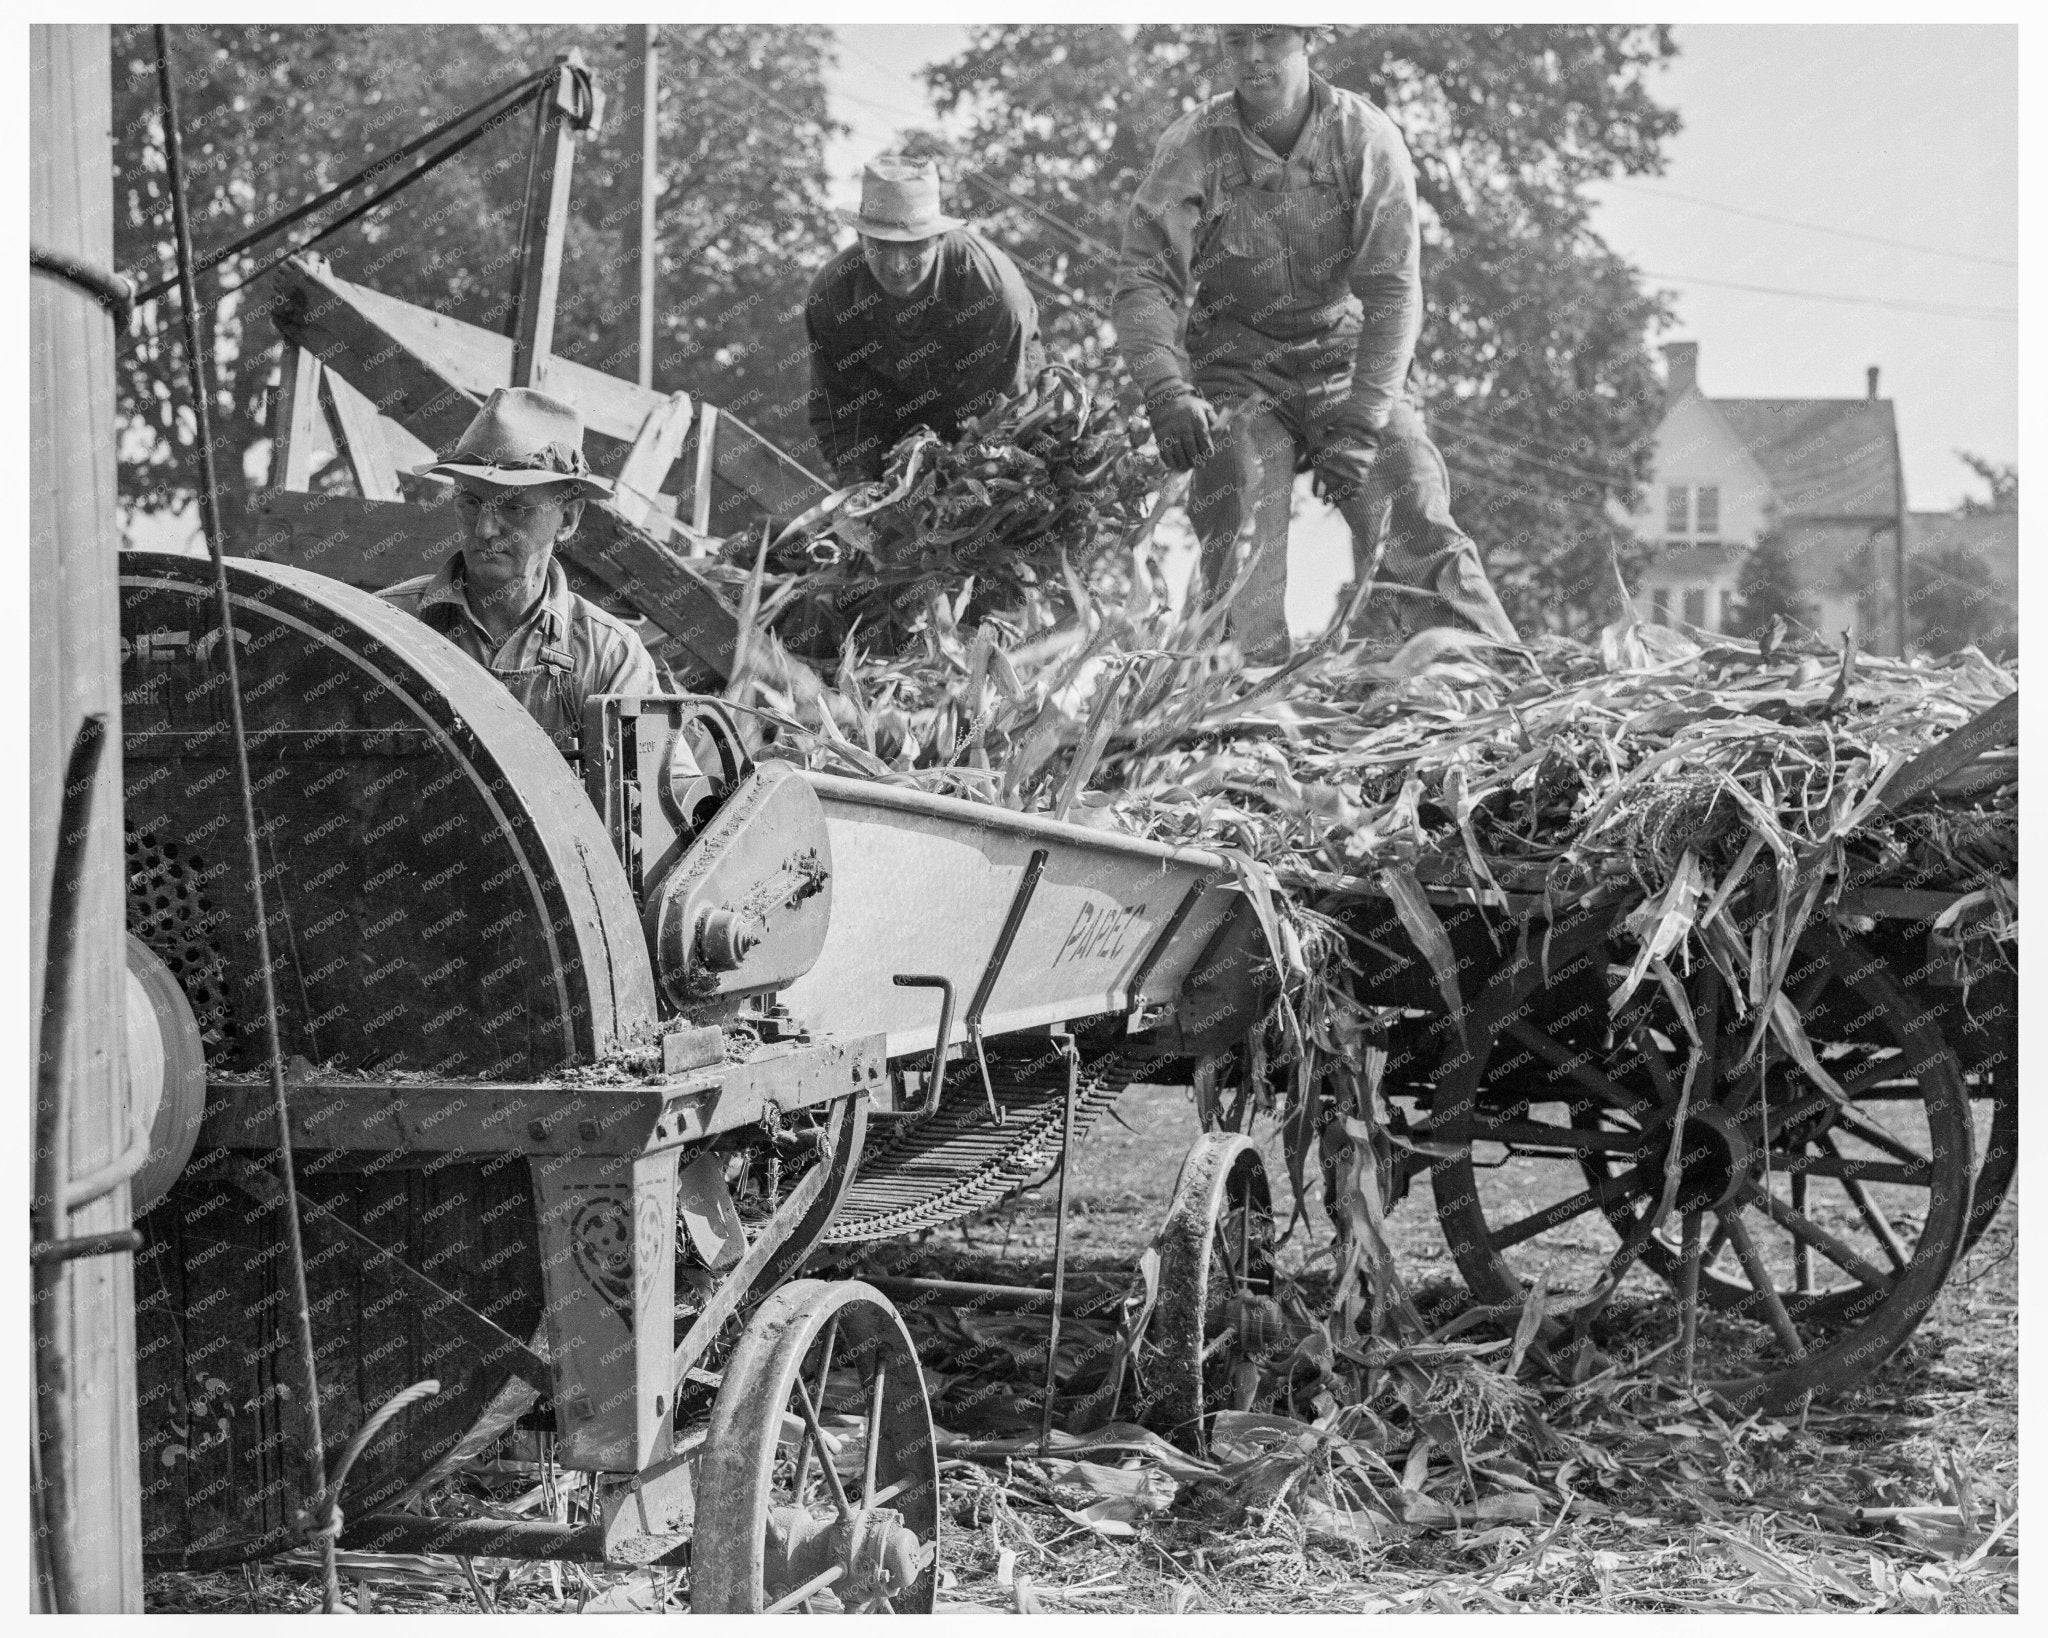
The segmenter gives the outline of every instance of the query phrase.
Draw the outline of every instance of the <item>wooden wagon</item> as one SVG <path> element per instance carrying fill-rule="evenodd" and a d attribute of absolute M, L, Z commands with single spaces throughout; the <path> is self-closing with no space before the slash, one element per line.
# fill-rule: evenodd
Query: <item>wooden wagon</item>
<path fill-rule="evenodd" d="M 1427 891 L 1433 960 L 1383 883 L 1360 880 L 1327 891 L 1321 905 L 1348 928 L 1363 1000 L 1390 1010 L 1382 1081 L 1395 1160 L 1386 1179 L 1395 1199 L 1426 1172 L 1445 1243 L 1471 1295 L 1513 1323 L 1542 1281 L 1547 1351 L 1574 1375 L 1593 1369 L 1592 1324 L 1617 1300 L 1631 1300 L 1654 1329 L 1636 1363 L 1655 1357 L 1741 1406 L 1779 1409 L 1864 1378 L 1904 1341 L 1997 1214 L 2015 1175 L 2018 1118 L 2016 949 L 1969 938 L 1973 912 L 1992 895 L 1848 885 L 1784 958 L 1780 1028 L 1764 1028 L 1762 972 L 1728 974 L 1703 957 L 1673 984 L 1643 983 L 1618 1012 L 1609 1004 L 1638 946 L 1618 927 L 1625 903 L 1596 893 L 1564 906 L 1507 870 L 1496 896 L 1441 876 Z M 1893 775 L 1885 803 L 2011 775 L 2017 694 Z"/>

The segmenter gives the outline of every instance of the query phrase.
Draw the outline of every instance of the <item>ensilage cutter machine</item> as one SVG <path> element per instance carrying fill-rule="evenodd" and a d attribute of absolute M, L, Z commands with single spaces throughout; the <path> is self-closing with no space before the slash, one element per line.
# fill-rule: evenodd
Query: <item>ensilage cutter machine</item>
<path fill-rule="evenodd" d="M 346 1545 L 383 1550 L 690 1564 L 695 1608 L 931 1608 L 940 1509 L 929 1405 L 903 1318 L 872 1285 L 795 1277 L 820 1248 L 934 1227 L 995 1202 L 1038 1175 L 1131 1080 L 1174 1083 L 1256 1026 L 1268 967 L 1257 915 L 1224 858 L 890 785 L 823 776 L 754 746 L 719 702 L 687 696 L 596 700 L 584 726 L 581 776 L 491 676 L 412 618 L 345 584 L 296 568 L 231 558 L 229 572 L 325 1427 L 334 1446 L 407 1386 L 441 1384 L 364 1453 L 348 1480 Z M 256 942 L 210 567 L 201 558 L 134 552 L 123 557 L 121 615 L 134 1037 L 156 1099 L 136 1201 L 140 1436 L 147 1549 L 154 1563 L 202 1568 L 278 1551 L 303 1527 L 299 1412 Z M 515 1426 L 533 1431 L 563 1468 L 595 1475 L 587 1523 L 438 1518 L 407 1510 L 438 1477 Z M 1235 1149 L 1197 1168 L 1209 1194 L 1253 1183 Z"/>

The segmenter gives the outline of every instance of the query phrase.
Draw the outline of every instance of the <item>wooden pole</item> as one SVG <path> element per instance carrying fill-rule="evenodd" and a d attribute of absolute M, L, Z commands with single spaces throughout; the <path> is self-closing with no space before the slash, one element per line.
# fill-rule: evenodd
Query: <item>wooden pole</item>
<path fill-rule="evenodd" d="M 629 32 L 629 56 L 640 65 L 638 117 L 639 144 L 637 180 L 639 234 L 637 249 L 638 302 L 637 381 L 643 389 L 652 389 L 653 379 L 656 265 L 656 200 L 658 180 L 657 123 L 659 72 L 658 24 L 633 25 Z"/>
<path fill-rule="evenodd" d="M 575 143 L 576 81 L 570 69 L 581 64 L 573 53 L 559 60 L 554 94 L 542 102 L 542 123 L 526 206 L 523 261 L 511 385 L 545 389 L 546 362 L 551 352 L 568 215 Z"/>
<path fill-rule="evenodd" d="M 105 307 L 69 283 L 31 276 L 30 627 L 29 677 L 31 996 L 41 996 L 67 760 L 87 716 L 101 715 L 106 734 L 76 872 L 68 1029 L 62 1043 L 42 1039 L 40 1009 L 31 1001 L 31 1071 L 62 1045 L 64 1124 L 57 1146 L 74 1178 L 106 1165 L 127 1149 L 125 879 L 122 812 L 113 326 Z M 137 1613 L 143 1608 L 132 1257 L 116 1251 L 35 1268 L 40 1371 L 56 1402 L 62 1437 L 32 1444 L 37 1567 L 34 1608 Z M 33 244 L 112 270 L 110 36 L 105 25 L 38 25 L 30 28 L 31 236 Z M 121 1232 L 130 1226 L 129 1188 L 124 1184 L 66 1216 L 57 1232 L 71 1238 Z M 61 1516 L 40 1517 L 53 1499 Z"/>

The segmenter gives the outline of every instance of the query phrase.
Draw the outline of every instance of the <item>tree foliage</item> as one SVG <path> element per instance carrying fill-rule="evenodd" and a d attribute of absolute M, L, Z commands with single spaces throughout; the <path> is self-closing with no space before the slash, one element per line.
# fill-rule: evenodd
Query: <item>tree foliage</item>
<path fill-rule="evenodd" d="M 1958 458 L 1984 481 L 1986 491 L 1985 495 L 1965 497 L 1961 508 L 1967 516 L 2018 512 L 2017 464 L 1997 463 L 1971 452 L 1957 451 Z"/>
<path fill-rule="evenodd" d="M 2017 648 L 2017 613 L 2008 588 L 1988 563 L 1967 545 L 1957 541 L 1934 553 L 1914 556 L 1909 565 L 1909 605 L 1914 644 L 1929 653 L 1948 653 L 1974 644 L 1992 656 L 2011 655 Z"/>
<path fill-rule="evenodd" d="M 1818 619 L 1817 609 L 1809 598 L 1794 557 L 1779 534 L 1767 531 L 1744 559 L 1738 583 L 1738 602 L 1734 617 L 1734 635 L 1754 640 L 1764 636 L 1774 619 L 1781 619 L 1791 628 L 1814 629 Z"/>
<path fill-rule="evenodd" d="M 1317 71 L 1383 107 L 1400 125 L 1418 165 L 1427 317 L 1417 356 L 1417 383 L 1452 471 L 1459 518 L 1480 543 L 1509 612 L 1525 630 L 1581 628 L 1611 616 L 1612 555 L 1633 564 L 1640 550 L 1615 511 L 1636 503 L 1664 399 L 1646 340 L 1667 311 L 1595 232 L 1583 186 L 1610 175 L 1656 173 L 1678 117 L 1651 97 L 1649 75 L 1676 51 L 1664 27 L 1398 25 L 1340 28 L 1312 53 Z M 992 206 L 986 189 L 961 190 L 988 213 L 987 229 L 1073 304 L 1041 297 L 1053 343 L 1098 356 L 1111 344 L 1106 320 L 1122 216 L 1162 131 L 1212 90 L 1217 58 L 1206 26 L 1168 25 L 1075 27 L 1030 24 L 976 26 L 962 54 L 927 71 L 938 105 L 959 120 L 951 137 L 926 136 L 962 177 L 975 166 L 1027 203 Z"/>
<path fill-rule="evenodd" d="M 572 48 L 580 46 L 607 100 L 601 133 L 577 147 L 555 353 L 629 377 L 638 326 L 629 256 L 638 240 L 630 161 L 637 143 L 638 63 L 627 61 L 624 29 L 506 25 L 283 27 L 259 25 L 173 28 L 194 237 L 201 254 L 316 193 Z M 699 25 L 663 31 L 655 387 L 698 391 L 793 445 L 803 439 L 802 296 L 810 269 L 830 252 L 836 225 L 826 205 L 825 144 L 832 132 L 821 75 L 832 40 L 828 28 Z M 319 248 L 339 276 L 498 331 L 507 330 L 533 118 L 525 111 Z M 145 309 L 120 357 L 121 491 L 128 511 L 180 508 L 195 494 L 196 466 L 174 294 Z M 114 32 L 116 259 L 146 283 L 171 267 L 173 251 L 153 42 L 146 27 Z M 268 290 L 262 281 L 212 307 L 217 457 L 230 509 L 266 476 L 267 396 L 279 338 L 263 316 Z M 200 278 L 202 304 L 239 282 L 280 243 L 274 240 Z"/>

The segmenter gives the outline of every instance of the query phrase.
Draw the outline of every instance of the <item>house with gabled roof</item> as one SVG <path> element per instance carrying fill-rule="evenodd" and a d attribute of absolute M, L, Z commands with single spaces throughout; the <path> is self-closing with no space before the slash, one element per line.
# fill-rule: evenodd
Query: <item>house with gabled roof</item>
<path fill-rule="evenodd" d="M 1666 344 L 1666 411 L 1655 437 L 1648 509 L 1631 520 L 1655 552 L 1636 595 L 1638 614 L 1648 620 L 1720 631 L 1736 624 L 1743 562 L 1768 532 L 1783 543 L 1822 636 L 1834 641 L 1846 630 L 1862 648 L 1893 652 L 1893 589 L 1905 509 L 1895 406 L 1878 395 L 1878 370 L 1868 370 L 1865 397 L 1834 399 L 1709 398 L 1700 388 L 1698 343 Z"/>

